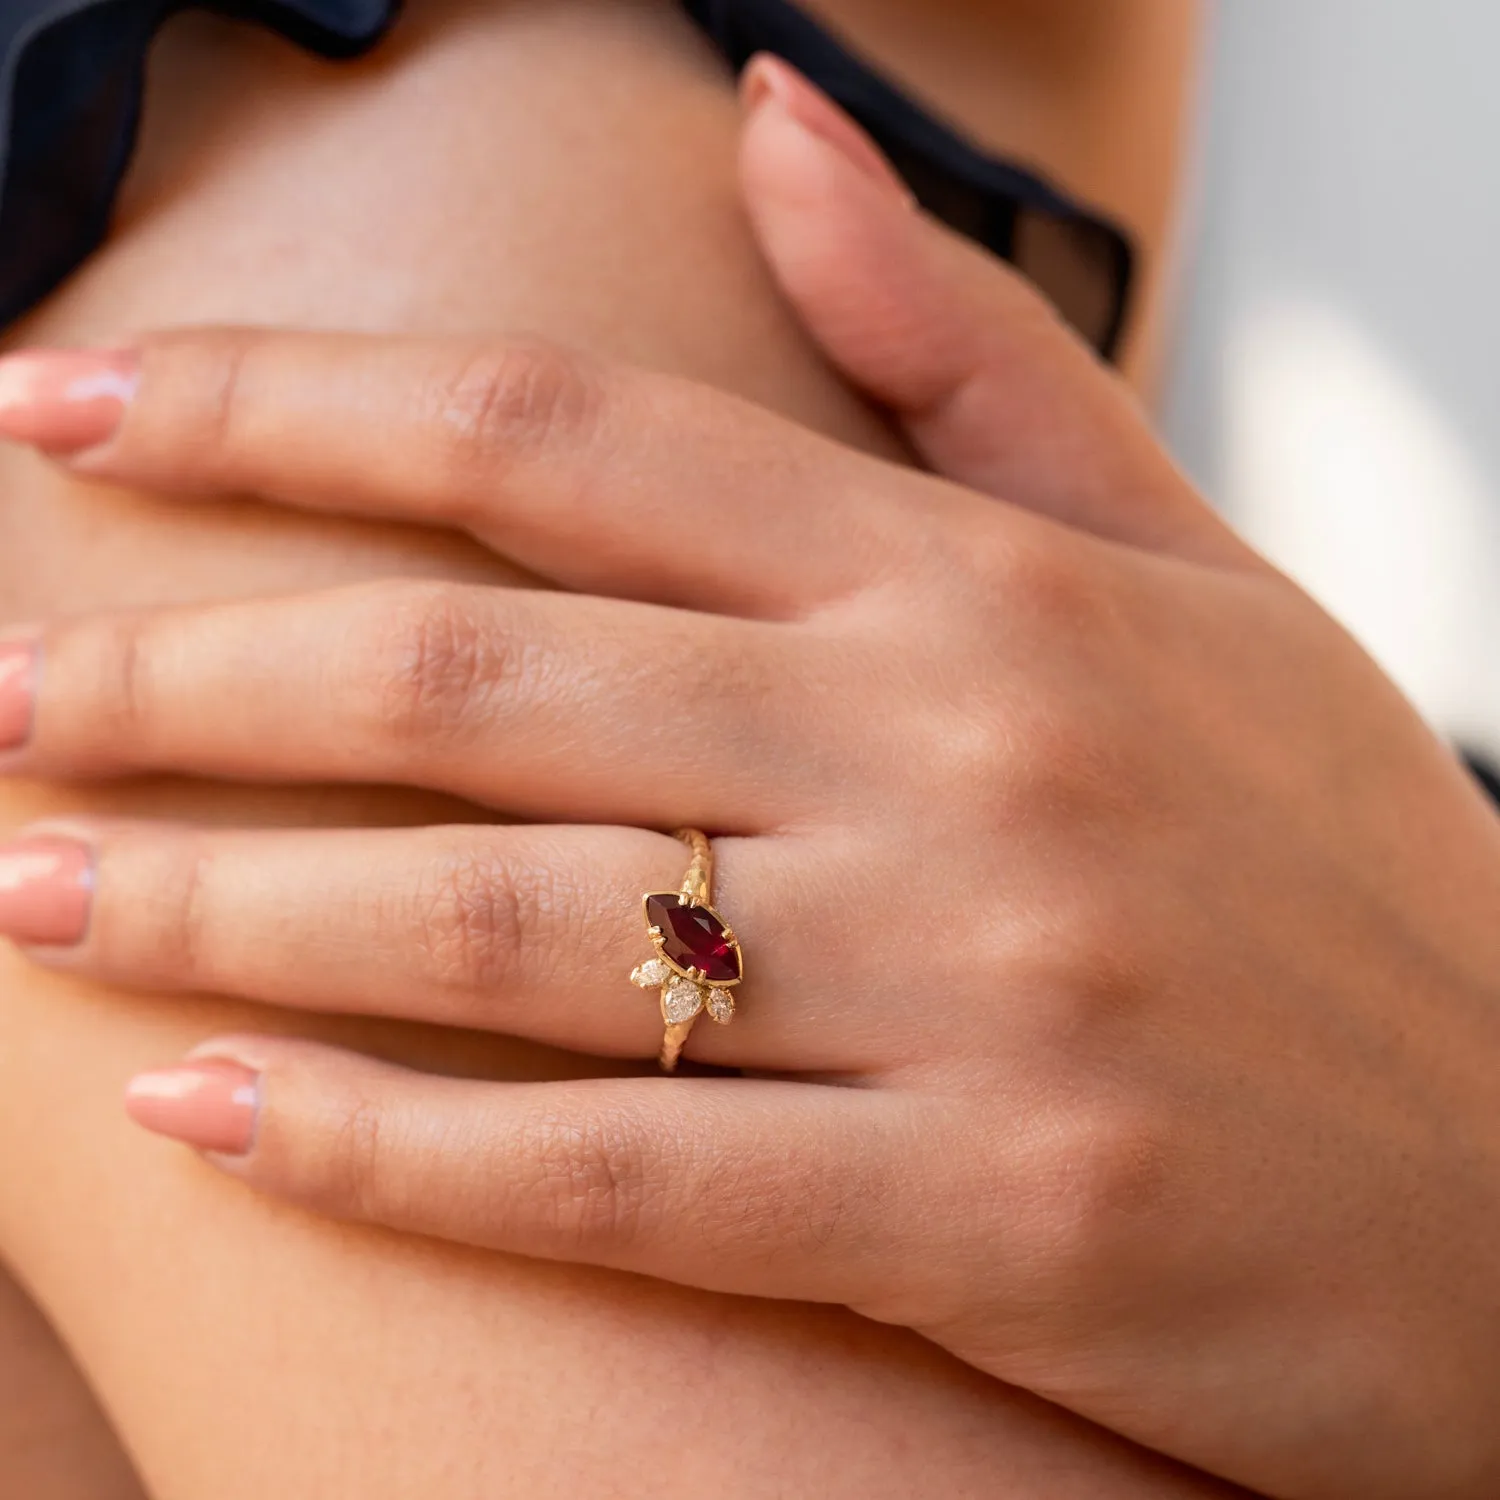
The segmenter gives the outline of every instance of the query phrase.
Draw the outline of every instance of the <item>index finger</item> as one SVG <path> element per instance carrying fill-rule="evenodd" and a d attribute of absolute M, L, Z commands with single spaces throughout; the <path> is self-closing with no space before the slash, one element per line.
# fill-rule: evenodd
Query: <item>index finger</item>
<path fill-rule="evenodd" d="M 433 339 L 222 328 L 152 334 L 125 351 L 35 351 L 0 359 L 0 434 L 34 443 L 90 476 L 169 493 L 251 493 L 296 507 L 464 528 L 522 565 L 571 589 L 773 619 L 799 615 L 879 574 L 904 554 L 900 472 L 751 404 L 687 381 L 611 364 L 536 341 Z"/>

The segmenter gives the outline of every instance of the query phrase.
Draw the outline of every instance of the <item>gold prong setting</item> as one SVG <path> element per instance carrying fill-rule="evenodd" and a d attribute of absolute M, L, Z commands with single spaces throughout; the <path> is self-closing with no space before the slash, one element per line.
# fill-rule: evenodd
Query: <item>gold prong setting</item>
<path fill-rule="evenodd" d="M 648 892 L 642 897 L 646 929 L 655 956 L 631 971 L 631 982 L 642 989 L 659 988 L 661 1012 L 666 1031 L 660 1060 L 665 1071 L 673 1072 L 693 1022 L 705 1011 L 718 1025 L 729 1025 L 737 1010 L 732 990 L 744 980 L 743 954 L 734 931 L 711 904 L 712 848 L 705 834 L 687 829 L 676 835 L 693 850 L 693 859 L 678 891 Z"/>

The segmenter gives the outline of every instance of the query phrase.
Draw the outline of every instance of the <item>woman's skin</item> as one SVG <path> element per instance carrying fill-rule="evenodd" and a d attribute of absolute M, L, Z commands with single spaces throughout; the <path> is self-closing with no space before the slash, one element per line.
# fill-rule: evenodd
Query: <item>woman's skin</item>
<path fill-rule="evenodd" d="M 6 1493 L 30 1500 L 140 1500 L 141 1492 L 125 1458 L 77 1370 L 36 1308 L 10 1279 L 0 1276 L 0 1469 Z"/>
<path fill-rule="evenodd" d="M 1500 1238 L 1499 971 L 1500 821 L 1459 761 L 1335 622 L 1231 533 L 1184 481 L 1118 382 L 1017 275 L 920 212 L 858 127 L 785 64 L 758 58 L 747 75 L 740 180 L 765 262 L 836 368 L 881 401 L 934 473 L 873 458 L 705 385 L 522 343 L 234 329 L 143 336 L 130 351 L 33 351 L 0 361 L 0 429 L 82 472 L 184 497 L 250 492 L 293 507 L 455 524 L 575 593 L 413 581 L 59 623 L 4 647 L 0 767 L 95 777 L 133 771 L 426 786 L 558 826 L 248 832 L 75 821 L 1 851 L 0 929 L 44 963 L 119 984 L 498 1030 L 596 1055 L 640 1059 L 706 1006 L 689 1055 L 760 1077 L 504 1083 L 439 1078 L 299 1038 L 220 1037 L 130 1087 L 132 1115 L 257 1187 L 336 1218 L 729 1292 L 849 1305 L 1151 1447 L 1284 1500 L 1492 1500 L 1500 1477 L 1492 1397 L 1500 1382 L 1494 1243 Z M 687 888 L 731 914 L 751 962 L 670 894 L 684 861 L 679 822 L 716 831 L 717 880 Z M 651 935 L 665 961 L 633 976 L 660 1004 L 620 1004 Z"/>
<path fill-rule="evenodd" d="M 27 969 L 5 954 L 0 971 L 0 1252 L 68 1343 L 158 1500 L 356 1493 L 369 1496 L 732 1494 L 1118 1496 L 1208 1493 L 1200 1484 L 964 1370 L 918 1341 L 835 1312 L 776 1308 L 325 1225 L 264 1203 L 131 1131 L 118 1112 L 123 1080 L 218 1031 L 286 1028 L 438 1069 L 498 1077 L 552 1077 L 588 1070 L 578 1059 L 494 1039 L 115 994 Z M 830 375 L 773 296 L 744 231 L 731 177 L 736 111 L 727 81 L 693 33 L 665 5 L 554 2 L 520 7 L 422 6 L 377 61 L 335 68 L 218 21 L 179 21 L 155 61 L 145 143 L 111 245 L 10 338 L 13 343 L 99 343 L 146 325 L 215 319 L 458 333 L 527 329 L 736 389 L 862 446 L 894 452 L 885 428 Z M 197 514 L 69 481 L 22 452 L 0 454 L 0 603 L 9 621 L 112 606 L 257 594 L 380 575 L 500 577 L 491 559 L 452 539 L 221 505 Z M 96 792 L 10 786 L 0 792 L 0 829 L 69 810 L 284 824 L 411 822 L 464 815 L 429 799 L 345 790 L 264 792 L 163 781 Z M 943 13 L 909 67 L 936 91 L 974 62 L 981 33 L 996 99 L 1077 98 L 1080 76 L 1037 6 L 990 36 L 977 6 Z M 1079 141 L 1121 141 L 1146 105 L 1161 120 L 1162 79 L 1143 69 L 1140 90 L 1117 89 L 1098 112 L 982 111 L 954 82 L 967 124 L 993 144 L 1041 161 L 1085 161 Z M 1176 143 L 1158 130 L 1150 182 L 1103 201 L 1157 247 Z M 1189 33 L 1188 7 L 1172 3 L 1090 8 L 1115 42 Z M 898 35 L 895 6 L 869 6 L 870 43 Z M 857 33 L 864 14 L 848 0 L 838 10 Z"/>
<path fill-rule="evenodd" d="M 1167 327 L 1173 257 L 1168 237 L 1178 186 L 1177 174 L 1162 167 L 1178 162 L 1183 136 L 1186 82 L 1191 80 L 1199 37 L 1197 0 L 1111 4 L 1093 0 L 951 0 L 946 4 L 913 4 L 911 0 L 818 0 L 808 8 L 845 27 L 873 59 L 955 117 L 991 147 L 1016 160 L 1037 163 L 1085 202 L 1097 206 L 1131 228 L 1144 252 L 1132 292 L 1135 314 L 1119 361 L 1128 379 L 1147 392 L 1157 383 Z"/>

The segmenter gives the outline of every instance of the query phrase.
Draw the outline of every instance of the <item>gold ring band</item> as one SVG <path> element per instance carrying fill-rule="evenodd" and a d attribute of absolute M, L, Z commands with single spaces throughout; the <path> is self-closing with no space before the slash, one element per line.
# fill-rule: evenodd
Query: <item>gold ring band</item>
<path fill-rule="evenodd" d="M 643 898 L 643 913 L 655 956 L 632 971 L 631 982 L 643 989 L 658 988 L 665 1031 L 659 1063 L 666 1073 L 674 1072 L 693 1026 L 705 1010 L 716 1023 L 728 1025 L 736 1012 L 733 988 L 743 981 L 743 957 L 736 935 L 712 905 L 713 849 L 708 837 L 697 829 L 684 829 L 674 835 L 691 849 L 691 862 L 677 892 L 647 892 Z"/>

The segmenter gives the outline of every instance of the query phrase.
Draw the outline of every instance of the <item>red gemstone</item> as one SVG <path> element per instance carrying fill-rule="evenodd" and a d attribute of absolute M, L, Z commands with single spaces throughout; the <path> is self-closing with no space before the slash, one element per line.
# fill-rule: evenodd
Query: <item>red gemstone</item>
<path fill-rule="evenodd" d="M 740 979 L 742 974 L 739 950 L 728 936 L 722 922 L 709 908 L 681 904 L 676 893 L 647 896 L 645 906 L 648 925 L 660 928 L 662 952 L 667 959 L 682 970 L 696 969 L 710 981 L 724 983 Z"/>

